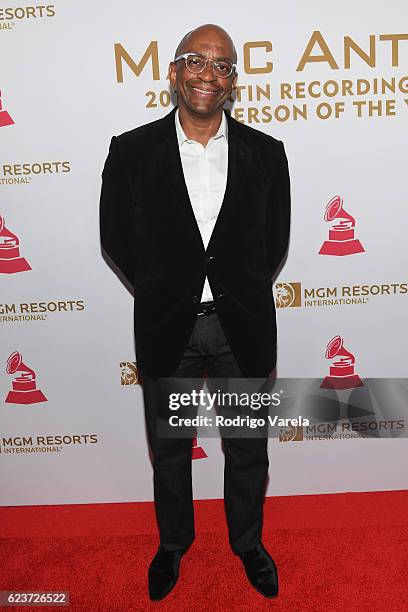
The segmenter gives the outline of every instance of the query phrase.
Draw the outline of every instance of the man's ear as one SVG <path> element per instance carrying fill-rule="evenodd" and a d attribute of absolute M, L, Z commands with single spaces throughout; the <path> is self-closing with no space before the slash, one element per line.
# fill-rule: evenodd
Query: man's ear
<path fill-rule="evenodd" d="M 175 89 L 176 89 L 176 70 L 177 68 L 176 63 L 172 62 L 171 61 L 169 65 L 167 77 L 170 81 L 171 86 Z"/>

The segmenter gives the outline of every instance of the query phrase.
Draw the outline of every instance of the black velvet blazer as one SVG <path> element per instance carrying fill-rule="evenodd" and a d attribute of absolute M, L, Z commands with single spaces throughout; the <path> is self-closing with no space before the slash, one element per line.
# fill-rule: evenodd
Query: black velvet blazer
<path fill-rule="evenodd" d="M 100 226 L 102 247 L 134 288 L 135 343 L 138 366 L 152 376 L 169 376 L 174 372 L 183 354 L 194 325 L 197 307 L 207 275 L 223 330 L 242 370 L 249 377 L 264 377 L 276 366 L 276 321 L 271 279 L 288 247 L 290 216 L 290 189 L 288 167 L 283 142 L 239 122 L 226 113 L 228 124 L 228 171 L 225 195 L 208 248 L 204 247 L 185 183 L 176 134 L 174 109 L 163 118 L 112 138 L 102 175 L 102 187 L 100 203 Z"/>

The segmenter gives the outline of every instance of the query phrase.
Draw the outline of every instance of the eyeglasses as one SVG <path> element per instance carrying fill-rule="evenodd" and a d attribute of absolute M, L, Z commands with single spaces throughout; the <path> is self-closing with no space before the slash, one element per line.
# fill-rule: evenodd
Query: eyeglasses
<path fill-rule="evenodd" d="M 186 67 L 191 73 L 196 74 L 203 72 L 206 67 L 208 62 L 211 64 L 213 72 L 218 78 L 228 78 L 236 70 L 236 64 L 234 64 L 228 60 L 213 60 L 194 53 L 186 53 L 181 55 L 180 55 L 172 61 L 176 62 L 184 58 Z"/>

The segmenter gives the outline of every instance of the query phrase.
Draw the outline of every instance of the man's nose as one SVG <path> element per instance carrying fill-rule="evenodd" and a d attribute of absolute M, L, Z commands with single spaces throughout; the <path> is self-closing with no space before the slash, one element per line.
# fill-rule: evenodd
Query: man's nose
<path fill-rule="evenodd" d="M 200 78 L 205 81 L 212 81 L 217 79 L 217 78 L 213 71 L 212 63 L 208 61 L 205 66 L 204 70 L 200 73 L 199 74 Z"/>

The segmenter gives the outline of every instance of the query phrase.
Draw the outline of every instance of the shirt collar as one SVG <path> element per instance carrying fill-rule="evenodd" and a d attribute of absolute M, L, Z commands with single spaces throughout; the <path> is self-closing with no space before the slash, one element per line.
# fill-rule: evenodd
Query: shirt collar
<path fill-rule="evenodd" d="M 184 132 L 179 119 L 179 110 L 177 107 L 175 115 L 175 121 L 177 137 L 179 147 L 181 147 L 184 142 L 191 143 L 196 141 L 187 138 Z M 210 138 L 209 142 L 216 139 L 224 137 L 228 143 L 228 126 L 224 110 L 222 114 L 222 119 L 218 130 L 215 136 Z"/>

